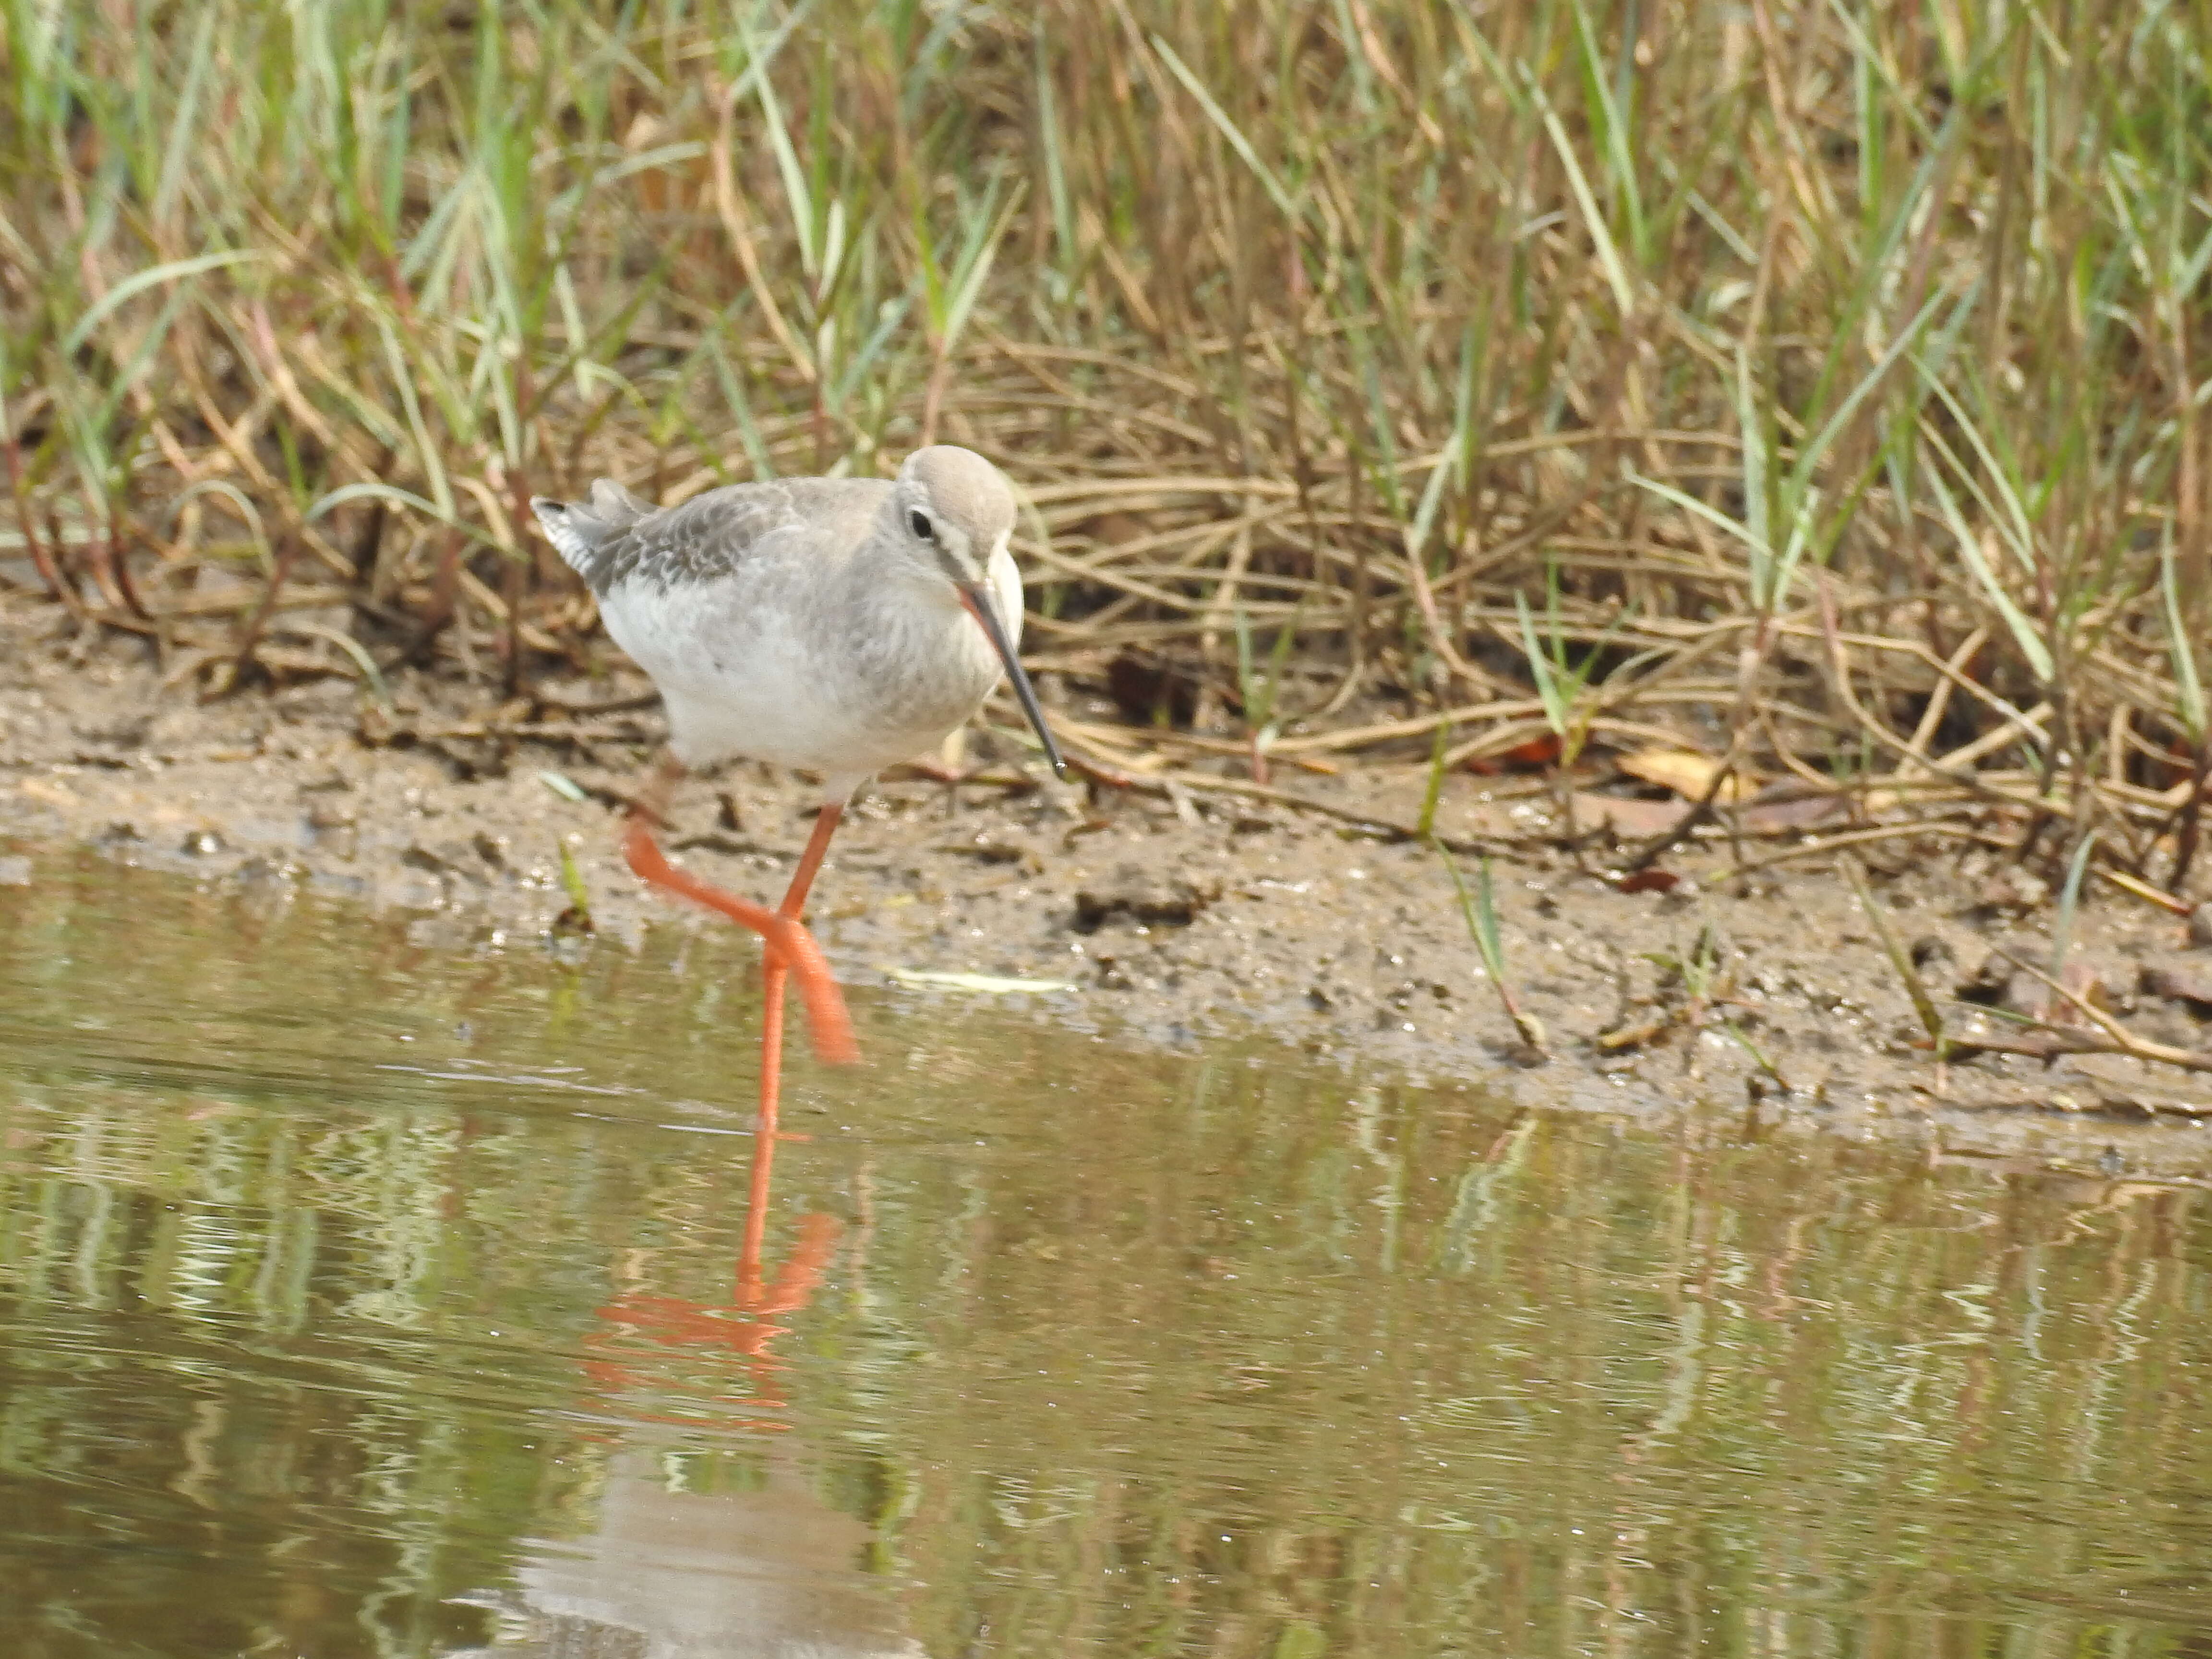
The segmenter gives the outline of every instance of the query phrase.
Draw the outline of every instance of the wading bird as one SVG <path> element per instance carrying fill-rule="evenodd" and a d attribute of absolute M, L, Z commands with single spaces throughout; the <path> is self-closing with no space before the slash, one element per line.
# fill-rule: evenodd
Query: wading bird
<path fill-rule="evenodd" d="M 1056 774 L 1066 769 L 1016 652 L 1022 628 L 1021 580 L 1008 547 L 1017 509 L 1012 486 L 994 465 L 969 449 L 939 444 L 910 454 L 893 480 L 795 478 L 716 488 L 671 509 L 655 509 L 613 480 L 597 480 L 582 504 L 534 497 L 531 506 L 552 544 L 592 589 L 610 635 L 652 678 L 667 709 L 671 743 L 624 830 L 623 853 L 639 878 L 717 911 L 763 936 L 765 952 L 761 1097 L 763 1135 L 775 1132 L 786 974 L 796 975 L 817 1052 L 834 1063 L 859 1057 L 842 996 L 801 913 L 846 802 L 878 770 L 932 749 L 972 715 L 1004 672 Z M 728 893 L 668 864 L 652 832 L 684 770 L 742 757 L 812 772 L 823 779 L 823 805 L 790 884 L 775 911 Z"/>

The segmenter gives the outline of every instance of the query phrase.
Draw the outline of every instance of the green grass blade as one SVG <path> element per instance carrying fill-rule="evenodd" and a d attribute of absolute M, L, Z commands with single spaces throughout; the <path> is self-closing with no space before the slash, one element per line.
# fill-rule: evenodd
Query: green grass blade
<path fill-rule="evenodd" d="M 1287 222 L 1297 224 L 1303 216 L 1297 204 L 1279 176 L 1261 158 L 1250 141 L 1215 99 L 1204 83 L 1156 33 L 1149 40 L 1156 53 L 1200 106 L 1209 120 L 1260 184 Z"/>

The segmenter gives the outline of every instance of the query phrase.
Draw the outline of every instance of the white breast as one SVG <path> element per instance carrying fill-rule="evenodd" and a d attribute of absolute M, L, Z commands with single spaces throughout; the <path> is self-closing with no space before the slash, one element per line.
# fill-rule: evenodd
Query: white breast
<path fill-rule="evenodd" d="M 854 772 L 854 735 L 829 690 L 823 665 L 788 630 L 714 602 L 696 585 L 678 584 L 665 588 L 631 581 L 605 596 L 600 609 L 610 635 L 648 673 L 664 697 L 671 724 L 671 744 L 679 760 L 694 768 L 738 756 L 816 771 Z"/>
<path fill-rule="evenodd" d="M 665 700 L 676 757 L 694 768 L 738 757 L 822 774 L 829 797 L 842 800 L 860 781 L 887 766 L 925 754 L 971 712 L 999 675 L 996 655 L 951 591 L 875 594 L 866 615 L 801 616 L 807 601 L 769 574 L 775 566 L 764 563 L 758 580 L 733 577 L 708 583 L 626 581 L 601 597 L 601 614 L 611 638 L 651 677 Z M 994 580 L 1017 629 L 1020 617 L 1018 578 Z"/>

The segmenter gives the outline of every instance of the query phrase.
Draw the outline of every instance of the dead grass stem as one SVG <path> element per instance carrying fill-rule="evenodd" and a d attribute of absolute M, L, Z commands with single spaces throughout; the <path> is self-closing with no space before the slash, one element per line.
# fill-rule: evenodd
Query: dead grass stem
<path fill-rule="evenodd" d="M 379 678 L 426 660 L 513 693 L 600 661 L 591 609 L 516 505 L 608 473 L 664 500 L 769 472 L 882 470 L 933 433 L 999 457 L 1028 493 L 1037 665 L 1099 688 L 1117 654 L 1153 650 L 1203 682 L 1213 739 L 1237 733 L 1236 635 L 1289 641 L 1247 746 L 1255 757 L 1416 752 L 1445 726 L 1455 766 L 1522 744 L 1544 707 L 1515 618 L 1540 599 L 1550 660 L 1588 665 L 1574 729 L 1598 747 L 1666 742 L 1873 794 L 1935 781 L 1984 805 L 2046 860 L 2084 844 L 2130 879 L 2185 884 L 2211 751 L 2197 655 L 2212 618 L 2212 515 L 2204 508 L 2212 270 L 2212 44 L 2186 7 L 2120 26 L 2088 0 L 2028 9 L 1583 0 L 1249 0 L 1197 9 L 1152 0 L 951 10 L 872 0 L 441 9 L 349 0 L 148 2 L 130 29 L 86 7 L 1 9 L 0 440 L 9 472 L 0 576 L 158 649 L 180 694 L 315 673 Z"/>

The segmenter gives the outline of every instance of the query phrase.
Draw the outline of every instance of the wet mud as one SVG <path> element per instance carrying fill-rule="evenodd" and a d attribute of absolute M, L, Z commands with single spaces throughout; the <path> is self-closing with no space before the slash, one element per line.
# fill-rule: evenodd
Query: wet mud
<path fill-rule="evenodd" d="M 1542 839 L 1547 802 L 1538 781 L 1457 775 L 1447 781 L 1437 828 L 1461 848 L 1503 847 L 1492 868 L 1509 980 L 1548 1038 L 1543 1056 L 1522 1044 L 1483 971 L 1450 872 L 1435 850 L 1389 831 L 1419 817 L 1424 769 L 1382 763 L 1274 781 L 1311 808 L 1237 790 L 1229 761 L 1221 791 L 1055 783 L 1013 746 L 976 733 L 959 783 L 895 773 L 855 804 L 817 886 L 812 924 L 848 984 L 902 983 L 921 994 L 1025 1003 L 1041 1021 L 1170 1046 L 1246 1038 L 1419 1079 L 1478 1080 L 1535 1104 L 1691 1102 L 1874 1134 L 2010 1116 L 2021 1146 L 2056 1135 L 2091 1147 L 2131 1123 L 2191 1126 L 2212 1106 L 2212 1079 L 2120 1057 L 1984 1054 L 1937 1068 L 1900 978 L 1847 883 L 1822 860 L 1785 862 L 1723 880 L 1741 854 L 1720 842 L 1684 848 L 1670 891 L 1621 892 L 1602 877 L 1602 848 L 1577 863 Z M 462 951 L 491 941 L 574 953 L 632 948 L 649 923 L 723 927 L 645 894 L 619 860 L 616 829 L 663 731 L 642 679 L 560 684 L 504 705 L 480 687 L 402 675 L 381 707 L 345 680 L 258 689 L 205 706 L 163 682 L 143 641 L 76 637 L 51 608 L 0 598 L 0 881 L 37 879 L 39 850 L 85 843 L 125 862 L 234 884 L 313 887 L 405 913 L 421 944 Z M 1863 860 L 1891 925 L 1938 994 L 2035 1011 L 2040 993 L 2012 963 L 2049 960 L 2053 895 L 1991 848 L 1929 836 L 1871 844 Z M 2143 1036 L 2184 1048 L 2212 1048 L 2212 950 L 2194 948 L 2179 919 L 2101 886 L 2084 895 L 2067 958 L 2071 980 Z M 738 890 L 779 894 L 817 805 L 807 781 L 739 764 L 689 780 L 677 795 L 665 844 L 690 868 Z M 565 844 L 587 899 L 592 931 L 581 932 L 560 865 Z"/>

